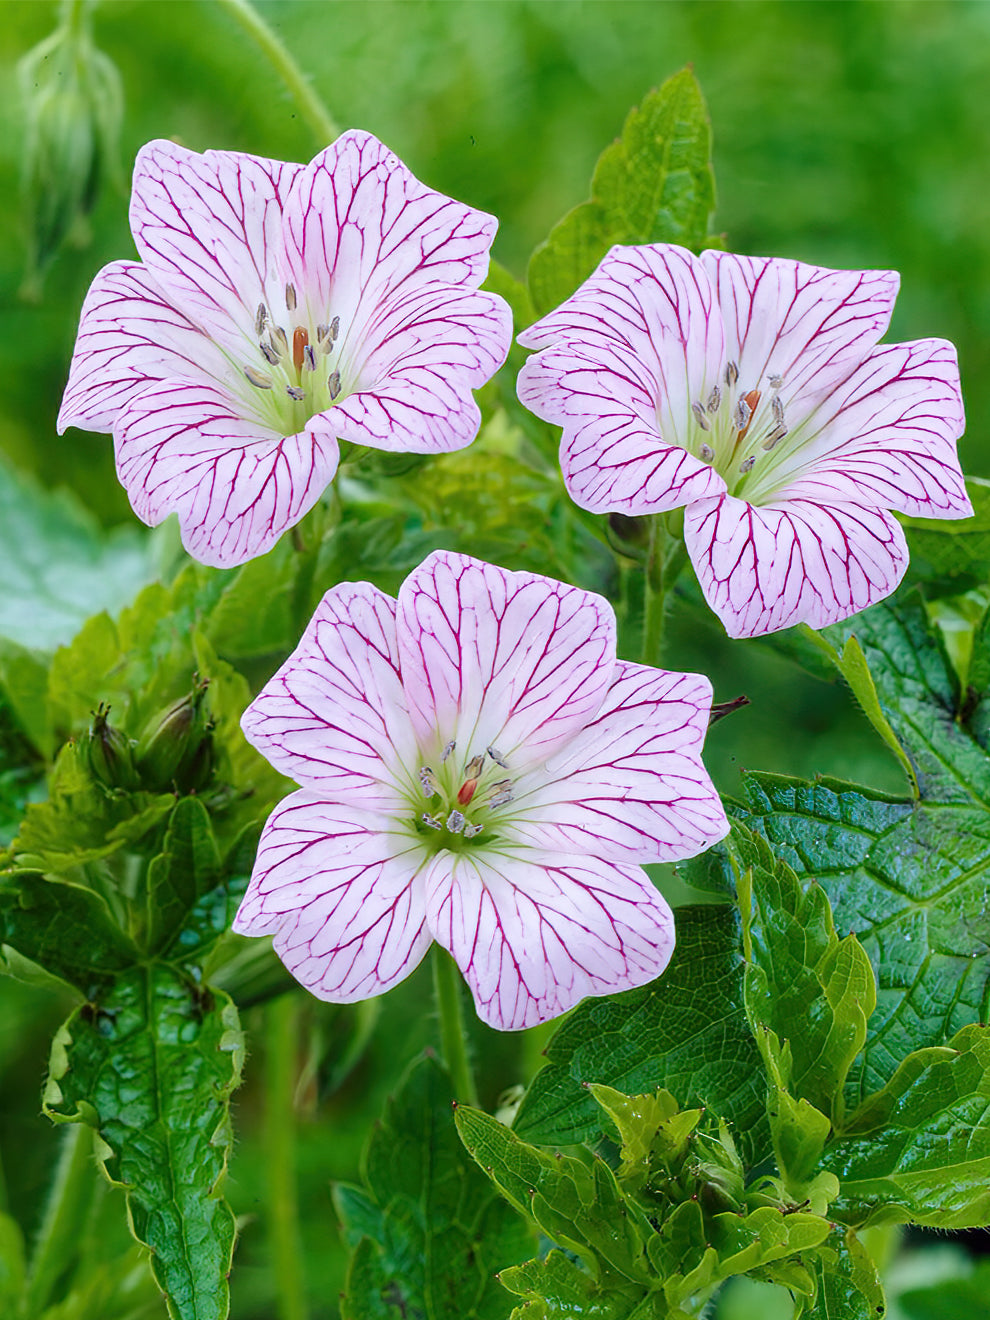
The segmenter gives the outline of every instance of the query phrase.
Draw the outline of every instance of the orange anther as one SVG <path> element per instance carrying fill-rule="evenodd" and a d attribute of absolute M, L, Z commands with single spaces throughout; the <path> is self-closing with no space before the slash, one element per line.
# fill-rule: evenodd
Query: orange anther
<path fill-rule="evenodd" d="M 292 354 L 293 362 L 297 371 L 302 371 L 305 355 L 305 349 L 309 342 L 308 330 L 304 327 L 298 326 L 293 330 L 292 347 Z"/>

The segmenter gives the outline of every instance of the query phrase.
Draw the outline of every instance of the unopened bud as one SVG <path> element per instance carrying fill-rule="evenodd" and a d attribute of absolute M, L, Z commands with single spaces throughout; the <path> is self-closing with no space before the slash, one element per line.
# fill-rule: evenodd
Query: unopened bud
<path fill-rule="evenodd" d="M 117 174 L 117 154 L 123 102 L 120 76 L 113 62 L 93 45 L 89 30 L 88 4 L 67 4 L 60 27 L 20 60 L 18 69 L 25 109 L 25 126 L 22 168 L 28 239 L 28 260 L 23 295 L 39 297 L 42 276 L 67 238 L 84 236 L 86 218 L 95 205 L 103 179 Z"/>
<path fill-rule="evenodd" d="M 203 787 L 213 769 L 212 748 L 204 745 L 212 743 L 212 725 L 205 701 L 208 681 L 196 682 L 192 692 L 175 703 L 149 722 L 139 740 L 135 760 L 144 786 L 150 790 L 189 792 Z"/>
<path fill-rule="evenodd" d="M 132 790 L 138 787 L 140 782 L 134 766 L 132 743 L 120 730 L 109 724 L 110 706 L 100 703 L 93 716 L 89 732 L 81 742 L 83 759 L 92 777 L 106 788 Z"/>

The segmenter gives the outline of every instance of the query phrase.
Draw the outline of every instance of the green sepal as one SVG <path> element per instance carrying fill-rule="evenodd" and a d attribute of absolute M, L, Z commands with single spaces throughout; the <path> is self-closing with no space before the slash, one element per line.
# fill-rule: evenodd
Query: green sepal
<path fill-rule="evenodd" d="M 103 1167 L 109 1179 L 125 1189 L 133 1235 L 150 1249 L 152 1268 L 175 1320 L 224 1320 L 228 1312 L 228 1279 L 235 1233 L 234 1218 L 220 1191 L 232 1142 L 228 1097 L 239 1083 L 244 1047 L 235 1005 L 226 996 L 199 986 L 179 971 L 160 964 L 140 967 L 122 975 L 93 1001 L 76 1010 L 55 1037 L 43 1103 L 47 1115 L 57 1121 L 85 1121 L 98 1132 Z"/>

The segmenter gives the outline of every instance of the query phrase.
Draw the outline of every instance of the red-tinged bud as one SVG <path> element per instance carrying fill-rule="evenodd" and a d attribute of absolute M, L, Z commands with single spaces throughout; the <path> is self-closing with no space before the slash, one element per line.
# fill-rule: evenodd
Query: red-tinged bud
<path fill-rule="evenodd" d="M 133 756 L 133 743 L 118 729 L 109 724 L 110 706 L 101 703 L 93 714 L 92 724 L 88 733 L 81 743 L 82 758 L 93 778 L 105 787 L 129 790 L 137 789 L 140 782 L 135 768 Z"/>

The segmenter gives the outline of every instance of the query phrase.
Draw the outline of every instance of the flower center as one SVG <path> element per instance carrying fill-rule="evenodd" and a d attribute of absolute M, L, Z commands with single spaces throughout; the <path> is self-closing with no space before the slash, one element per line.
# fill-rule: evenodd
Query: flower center
<path fill-rule="evenodd" d="M 444 749 L 437 767 L 424 764 L 419 768 L 418 781 L 426 809 L 420 811 L 417 803 L 413 823 L 417 833 L 436 850 L 462 851 L 466 843 L 490 832 L 505 814 L 503 810 L 513 799 L 513 782 L 507 774 L 508 764 L 497 748 L 490 746 L 465 761 L 455 756 L 456 743 L 450 741 Z"/>
<path fill-rule="evenodd" d="M 721 382 L 713 387 L 706 398 L 692 402 L 692 416 L 686 448 L 703 462 L 710 464 L 726 482 L 729 493 L 754 503 L 772 492 L 771 474 L 800 441 L 798 430 L 789 425 L 781 392 L 784 382 L 778 374 L 768 374 L 764 380 L 739 384 L 739 365 L 730 361 L 725 368 Z"/>
<path fill-rule="evenodd" d="M 258 358 L 242 366 L 244 376 L 257 393 L 255 401 L 276 426 L 288 435 L 300 430 L 313 415 L 328 409 L 344 394 L 340 368 L 340 317 L 336 316 L 314 328 L 296 317 L 298 301 L 294 284 L 285 285 L 286 326 L 280 325 L 266 303 L 259 303 L 253 328 L 258 341 Z"/>

